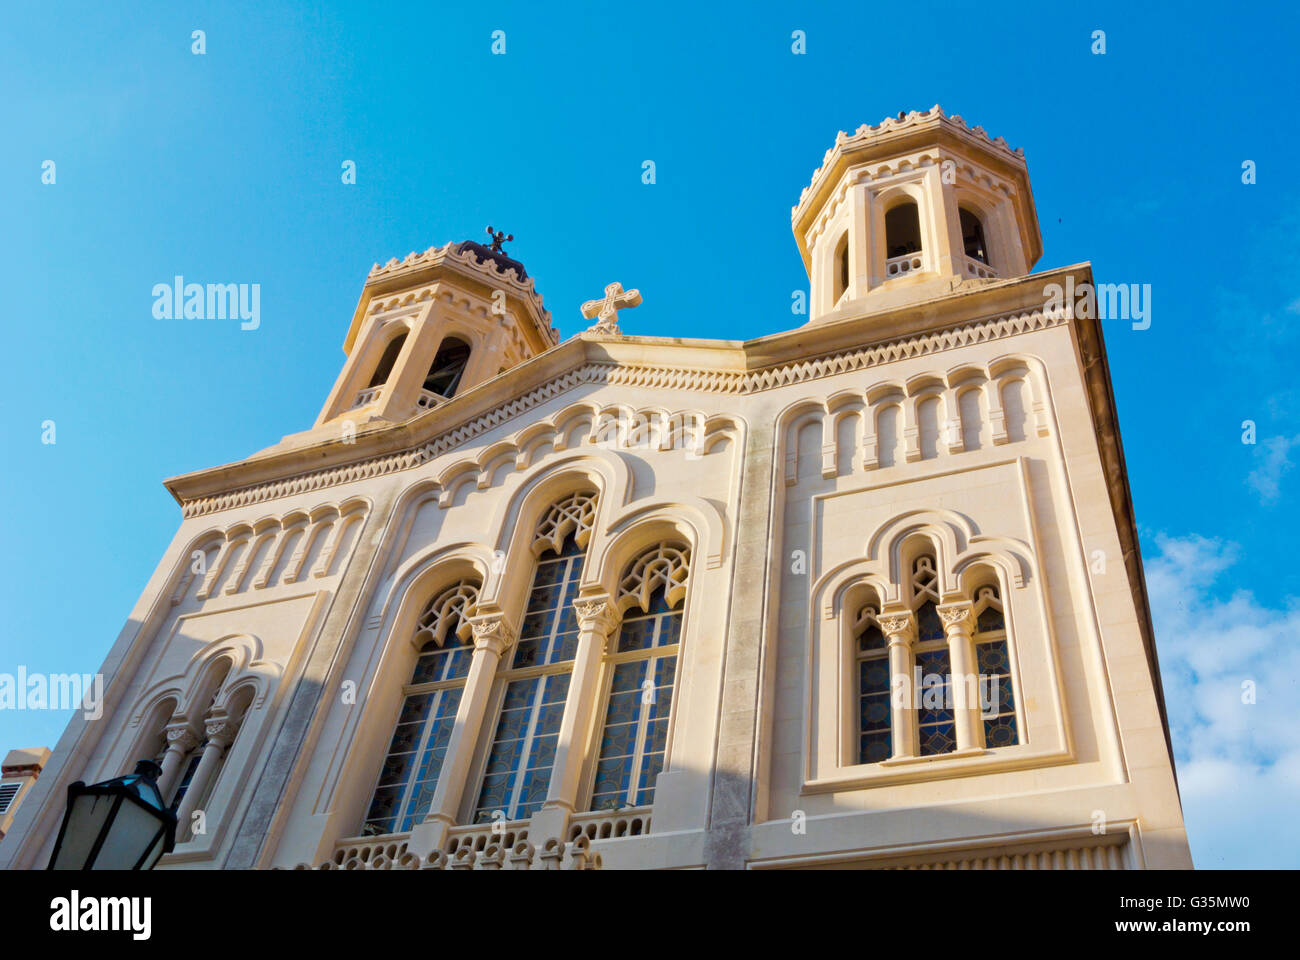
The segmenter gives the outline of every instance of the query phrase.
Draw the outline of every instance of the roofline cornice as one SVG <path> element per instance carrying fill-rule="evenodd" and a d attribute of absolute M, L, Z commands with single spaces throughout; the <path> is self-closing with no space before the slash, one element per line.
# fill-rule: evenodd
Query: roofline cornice
<path fill-rule="evenodd" d="M 187 518 L 407 469 L 445 453 L 563 393 L 588 383 L 619 383 L 655 389 L 744 395 L 998 338 L 1066 321 L 1043 310 L 1043 287 L 1073 274 L 1076 285 L 1092 277 L 1089 264 L 1081 264 L 1014 280 L 965 285 L 940 298 L 881 313 L 864 312 L 747 341 L 619 336 L 583 333 L 438 406 L 400 424 L 362 425 L 347 444 L 336 438 L 287 450 L 274 448 L 241 461 L 168 478 L 165 483 Z"/>

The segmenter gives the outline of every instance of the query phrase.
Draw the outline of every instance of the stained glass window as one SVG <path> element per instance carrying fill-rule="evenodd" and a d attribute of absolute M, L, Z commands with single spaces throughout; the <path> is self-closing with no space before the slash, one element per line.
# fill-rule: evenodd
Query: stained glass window
<path fill-rule="evenodd" d="M 556 551 L 549 546 L 538 561 L 510 667 L 503 676 L 505 686 L 500 712 L 488 752 L 481 788 L 471 816 L 472 822 L 479 823 L 501 818 L 516 820 L 531 817 L 545 802 L 553 769 L 556 746 L 578 640 L 578 626 L 574 609 L 585 553 L 574 534 L 577 527 L 572 525 Z"/>
<path fill-rule="evenodd" d="M 410 831 L 430 809 L 474 651 L 466 620 L 477 597 L 477 586 L 463 581 L 435 596 L 418 619 L 416 639 L 424 642 L 405 690 L 406 694 L 361 833 L 369 836 Z"/>
<path fill-rule="evenodd" d="M 648 608 L 630 607 L 624 615 L 613 655 L 614 666 L 603 724 L 590 807 L 596 811 L 648 805 L 653 802 L 656 777 L 663 770 L 682 626 L 682 598 L 678 595 L 675 607 L 665 600 L 665 584 L 658 585 L 650 596 Z"/>
<path fill-rule="evenodd" d="M 977 590 L 976 633 L 973 637 L 980 680 L 981 711 L 986 748 L 997 748 L 1019 744 L 1014 692 L 1003 609 L 995 587 L 987 586 Z"/>
<path fill-rule="evenodd" d="M 956 747 L 956 736 L 952 703 L 951 671 L 948 649 L 944 647 L 938 649 L 917 651 L 916 664 L 920 672 L 921 684 L 915 695 L 919 701 L 917 722 L 921 756 L 935 755 L 953 751 Z"/>
<path fill-rule="evenodd" d="M 857 655 L 859 702 L 859 763 L 875 763 L 889 758 L 892 753 L 890 675 L 886 638 L 875 618 L 876 610 L 868 606 L 859 619 L 859 630 L 857 638 Z"/>
<path fill-rule="evenodd" d="M 578 629 L 573 603 L 577 595 L 584 550 L 569 536 L 558 555 L 548 550 L 538 563 L 512 663 L 513 669 L 571 661 L 576 653 Z"/>
<path fill-rule="evenodd" d="M 507 686 L 480 793 L 472 819 L 474 823 L 490 822 L 500 814 L 507 820 L 526 819 L 537 811 L 546 799 L 555 757 L 555 749 L 571 676 L 567 672 L 510 681 Z"/>
<path fill-rule="evenodd" d="M 956 738 L 950 658 L 946 631 L 935 607 L 940 598 L 937 567 L 933 556 L 925 555 L 914 561 L 911 581 L 912 605 L 916 615 L 917 637 L 913 648 L 916 671 L 921 679 L 919 685 L 913 684 L 913 695 L 916 699 L 917 724 L 920 756 L 932 756 L 956 750 Z"/>

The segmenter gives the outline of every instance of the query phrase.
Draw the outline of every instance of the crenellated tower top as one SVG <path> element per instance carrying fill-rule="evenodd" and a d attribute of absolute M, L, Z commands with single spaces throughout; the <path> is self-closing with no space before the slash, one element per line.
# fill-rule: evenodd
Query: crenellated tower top
<path fill-rule="evenodd" d="M 985 282 L 1027 275 L 1042 253 L 1041 238 L 1023 152 L 935 106 L 926 112 L 913 111 L 838 137 L 792 211 L 793 231 L 812 284 L 811 323 L 894 308 L 942 296 L 964 282 Z"/>

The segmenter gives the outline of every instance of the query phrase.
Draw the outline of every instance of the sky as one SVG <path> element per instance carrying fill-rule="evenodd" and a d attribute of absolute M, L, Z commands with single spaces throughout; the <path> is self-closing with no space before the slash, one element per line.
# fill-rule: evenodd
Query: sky
<path fill-rule="evenodd" d="M 578 306 L 616 279 L 643 292 L 644 305 L 619 317 L 627 334 L 751 339 L 800 325 L 789 305 L 807 284 L 788 214 L 838 132 L 937 103 L 1025 150 L 1045 246 L 1038 270 L 1090 260 L 1099 281 L 1151 284 L 1150 328 L 1107 320 L 1104 330 L 1148 580 L 1190 844 L 1198 867 L 1300 866 L 1300 737 L 1294 705 L 1300 660 L 1300 568 L 1292 560 L 1299 527 L 1300 393 L 1293 376 L 1300 345 L 1300 197 L 1294 59 L 1300 14 L 1284 5 L 1185 4 L 1171 10 L 1123 4 L 1000 6 L 997 17 L 974 14 L 970 5 L 792 3 L 608 5 L 536 4 L 53 3 L 9 5 L 0 32 L 0 278 L 5 292 L 0 492 L 9 506 L 0 522 L 0 673 L 97 671 L 181 520 L 162 478 L 240 459 L 312 424 L 343 362 L 342 343 L 370 264 L 457 239 L 482 239 L 488 222 L 516 236 L 508 251 L 527 265 L 563 337 L 585 328 Z M 260 284 L 260 322 L 155 319 L 152 288 L 179 275 L 193 282 Z M 55 744 L 69 716 L 59 711 L 0 711 L 0 749 Z M 504 31 L 504 53 L 492 53 L 494 31 Z"/>

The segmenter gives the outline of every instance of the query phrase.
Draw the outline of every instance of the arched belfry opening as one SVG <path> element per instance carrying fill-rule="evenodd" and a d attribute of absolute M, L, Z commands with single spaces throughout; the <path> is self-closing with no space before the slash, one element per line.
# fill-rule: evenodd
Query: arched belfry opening
<path fill-rule="evenodd" d="M 838 242 L 834 255 L 835 271 L 834 277 L 835 283 L 833 294 L 833 303 L 838 303 L 849 287 L 850 276 L 849 243 L 848 233 L 846 230 Z"/>
<path fill-rule="evenodd" d="M 428 370 L 423 385 L 424 390 L 448 399 L 454 396 L 460 384 L 467 366 L 470 353 L 470 346 L 462 340 L 449 336 L 441 344 Z"/>
<path fill-rule="evenodd" d="M 379 387 L 386 383 L 400 354 L 406 339 L 406 333 L 402 333 L 391 340 L 387 346 L 377 365 L 367 388 Z"/>
<path fill-rule="evenodd" d="M 983 224 L 981 218 L 975 213 L 965 207 L 959 209 L 960 224 L 965 255 L 989 266 L 990 262 Z"/>
<path fill-rule="evenodd" d="M 921 252 L 922 248 L 920 224 L 918 206 L 914 201 L 909 200 L 900 203 L 888 210 L 885 216 L 886 250 L 889 259 Z"/>

